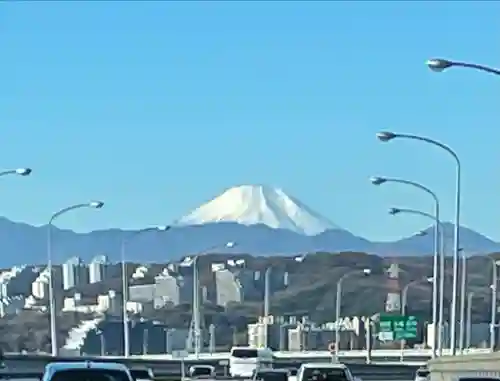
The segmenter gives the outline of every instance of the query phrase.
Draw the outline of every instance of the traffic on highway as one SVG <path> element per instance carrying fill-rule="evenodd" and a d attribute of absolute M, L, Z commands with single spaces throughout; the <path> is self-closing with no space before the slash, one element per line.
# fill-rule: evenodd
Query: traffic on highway
<path fill-rule="evenodd" d="M 274 356 L 273 351 L 267 348 L 233 347 L 228 358 L 224 360 L 186 359 L 168 360 L 149 362 L 145 359 L 108 358 L 104 357 L 91 359 L 79 358 L 58 358 L 56 362 L 49 356 L 45 364 L 39 363 L 39 368 L 31 372 L 27 361 L 21 366 L 22 360 L 6 360 L 4 368 L 0 374 L 0 378 L 22 380 L 61 381 L 136 381 L 157 380 L 161 381 L 182 380 L 214 380 L 218 379 L 231 380 L 276 381 L 366 381 L 390 380 L 407 381 L 427 381 L 422 370 L 415 366 L 402 364 L 384 364 L 350 363 L 341 361 L 332 355 L 328 361 L 322 358 L 310 359 L 281 359 Z"/>

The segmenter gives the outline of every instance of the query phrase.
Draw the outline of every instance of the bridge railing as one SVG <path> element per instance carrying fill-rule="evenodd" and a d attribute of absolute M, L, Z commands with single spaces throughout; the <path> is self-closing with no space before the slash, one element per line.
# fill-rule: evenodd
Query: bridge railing
<path fill-rule="evenodd" d="M 393 350 L 378 349 L 370 351 L 370 353 L 366 350 L 361 350 L 339 351 L 339 356 L 346 358 L 364 358 L 369 355 L 373 358 L 393 358 L 398 357 L 409 358 L 413 357 L 417 358 L 432 357 L 432 350 L 428 349 L 418 349 Z M 282 351 L 273 353 L 276 358 L 290 359 L 315 358 L 329 358 L 333 355 L 327 351 Z M 203 359 L 227 359 L 231 354 L 227 352 L 223 353 L 203 353 L 199 354 L 198 358 Z M 145 359 L 173 359 L 172 355 L 162 354 L 150 354 L 148 355 L 136 355 L 132 358 Z M 490 353 L 489 349 L 480 348 L 482 349 L 469 349 L 464 351 L 464 354 L 473 354 Z M 446 356 L 450 354 L 450 350 L 443 350 L 443 355 Z M 189 358 L 196 358 L 196 356 L 190 353 Z"/>
<path fill-rule="evenodd" d="M 474 353 L 466 355 L 450 356 L 434 359 L 428 362 L 429 369 L 431 374 L 431 381 L 455 381 L 462 377 L 485 378 L 500 378 L 500 352 L 492 352 L 488 353 Z"/>

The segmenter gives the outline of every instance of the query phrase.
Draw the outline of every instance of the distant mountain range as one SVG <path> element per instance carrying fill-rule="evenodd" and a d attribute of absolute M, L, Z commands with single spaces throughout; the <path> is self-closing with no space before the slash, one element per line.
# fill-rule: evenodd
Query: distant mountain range
<path fill-rule="evenodd" d="M 373 242 L 353 234 L 335 225 L 294 198 L 275 188 L 248 185 L 232 188 L 179 220 L 178 224 L 165 232 L 148 232 L 137 236 L 126 245 L 126 256 L 128 261 L 163 263 L 206 251 L 221 253 L 248 253 L 256 255 L 291 255 L 313 252 L 338 252 L 347 251 L 364 252 L 388 256 L 431 255 L 433 248 L 433 227 L 429 228 L 424 236 L 413 236 L 393 242 Z M 111 261 L 119 261 L 122 240 L 133 232 L 113 229 L 82 233 L 53 228 L 53 262 L 60 263 L 72 256 L 78 256 L 86 261 L 97 255 L 106 254 Z M 0 260 L 0 267 L 24 264 L 42 264 L 47 262 L 46 227 L 37 227 L 0 218 L 0 247 L 3 253 Z M 461 245 L 468 254 L 479 254 L 500 251 L 500 244 L 468 228 L 461 227 Z M 447 252 L 451 254 L 453 247 L 453 225 L 446 222 L 443 226 Z M 225 247 L 228 242 L 236 243 L 233 247 Z"/>

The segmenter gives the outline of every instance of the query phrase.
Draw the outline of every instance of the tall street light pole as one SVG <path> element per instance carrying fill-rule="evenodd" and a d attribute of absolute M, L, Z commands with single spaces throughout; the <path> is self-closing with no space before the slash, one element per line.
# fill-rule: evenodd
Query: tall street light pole
<path fill-rule="evenodd" d="M 124 236 L 121 242 L 121 259 L 122 281 L 122 313 L 124 345 L 124 357 L 128 358 L 130 354 L 130 342 L 129 321 L 127 308 L 128 296 L 128 276 L 126 262 L 126 248 L 130 241 L 142 234 L 147 232 L 158 231 L 164 232 L 171 229 L 171 225 L 164 225 L 162 226 L 150 227 L 135 231 L 128 235 Z"/>
<path fill-rule="evenodd" d="M 458 280 L 459 276 L 458 271 L 460 240 L 460 215 L 461 193 L 461 163 L 459 158 L 455 151 L 448 146 L 438 141 L 425 137 L 417 135 L 397 133 L 386 131 L 377 133 L 377 138 L 384 143 L 399 138 L 414 140 L 418 141 L 438 147 L 445 151 L 452 156 L 456 164 L 456 180 L 455 203 L 454 243 L 453 260 L 452 304 L 450 320 L 451 330 L 451 349 L 451 355 L 456 355 L 456 346 L 457 310 Z"/>
<path fill-rule="evenodd" d="M 199 283 L 199 276 L 198 261 L 199 257 L 206 255 L 216 250 L 226 248 L 232 248 L 236 246 L 235 242 L 230 241 L 222 245 L 216 245 L 200 252 L 193 256 L 186 257 L 184 260 L 187 266 L 193 266 L 193 299 L 192 320 L 194 327 L 194 350 L 196 358 L 199 358 L 201 347 L 201 328 L 200 324 L 201 320 L 200 312 Z"/>
<path fill-rule="evenodd" d="M 491 297 L 491 306 L 490 329 L 490 350 L 494 351 L 495 347 L 496 329 L 495 331 L 496 325 L 497 299 L 498 287 L 498 266 L 500 265 L 500 261 L 491 257 L 487 257 L 491 260 L 492 270 Z"/>
<path fill-rule="evenodd" d="M 267 326 L 269 317 L 270 309 L 270 284 L 271 279 L 272 267 L 268 267 L 265 271 L 264 280 L 264 318 L 266 322 L 266 328 Z M 267 332 L 266 334 L 266 339 L 267 337 Z"/>
<path fill-rule="evenodd" d="M 406 315 L 407 301 L 408 303 L 407 297 L 409 289 L 414 285 L 425 282 L 432 283 L 430 282 L 434 283 L 434 279 L 431 277 L 424 277 L 426 278 L 419 279 L 412 281 L 405 285 L 402 291 L 401 311 L 401 315 L 404 316 Z M 405 360 L 404 359 L 404 340 L 402 340 L 401 343 L 401 361 Z M 436 328 L 435 325 L 434 328 Z"/>
<path fill-rule="evenodd" d="M 439 303 L 438 301 L 439 309 L 438 326 L 434 328 L 438 336 L 437 339 L 437 350 L 439 355 L 442 356 L 442 345 L 444 321 L 444 290 L 445 268 L 444 238 L 444 232 L 441 228 L 439 216 L 434 215 L 419 210 L 403 208 L 393 208 L 395 207 L 389 209 L 389 214 L 393 215 L 397 215 L 402 213 L 422 216 L 431 219 L 435 224 L 439 225 L 439 232 L 440 230 L 439 241 L 434 236 L 434 252 L 440 252 L 439 275 Z M 427 235 L 427 231 L 422 231 L 417 234 L 421 236 Z"/>
<path fill-rule="evenodd" d="M 461 267 L 460 265 L 461 270 L 460 297 L 460 304 L 459 341 L 459 348 L 460 352 L 462 352 L 466 343 L 465 333 L 466 327 L 465 323 L 466 313 L 466 307 L 467 281 L 467 256 L 465 250 L 460 247 L 459 251 L 461 255 Z"/>
<path fill-rule="evenodd" d="M 440 72 L 452 67 L 458 67 L 474 69 L 496 75 L 500 75 L 500 70 L 490 67 L 483 65 L 473 63 L 469 63 L 456 61 L 452 61 L 444 59 L 434 58 L 435 59 L 430 59 L 426 61 L 426 65 L 433 71 Z"/>
<path fill-rule="evenodd" d="M 272 267 L 268 267 L 265 271 L 264 280 L 264 319 L 269 319 L 270 311 L 270 302 L 271 292 L 270 288 L 271 284 Z M 307 254 L 305 254 L 294 257 L 294 261 L 298 263 L 302 263 L 307 256 Z"/>
<path fill-rule="evenodd" d="M 468 348 L 470 347 L 471 338 L 472 318 L 472 303 L 475 293 L 474 291 L 467 292 L 467 334 L 465 338 L 465 347 Z"/>
<path fill-rule="evenodd" d="M 438 327 L 438 278 L 439 256 L 440 223 L 440 205 L 439 200 L 435 192 L 434 192 L 427 187 L 417 182 L 402 179 L 379 177 L 372 177 L 371 182 L 375 185 L 381 185 L 387 183 L 397 183 L 411 186 L 427 193 L 433 198 L 435 204 L 434 243 L 433 270 L 433 283 L 432 306 L 432 320 L 434 327 Z M 433 358 L 436 354 L 437 342 L 437 336 L 434 334 L 433 347 Z"/>
<path fill-rule="evenodd" d="M 273 273 L 273 267 L 271 266 L 266 268 L 264 278 L 264 307 L 263 320 L 266 328 L 265 343 L 264 342 L 266 349 L 268 346 L 268 325 L 271 324 L 271 318 L 272 316 L 270 312 L 271 287 L 271 277 Z M 294 257 L 295 262 L 301 263 L 305 258 L 306 254 L 302 256 Z M 285 274 L 283 278 L 284 281 Z"/>
<path fill-rule="evenodd" d="M 355 275 L 362 274 L 368 276 L 371 274 L 371 269 L 367 268 L 360 270 L 355 270 L 347 273 L 340 277 L 341 278 L 337 281 L 336 290 L 336 310 L 335 333 L 335 357 L 338 362 L 339 354 L 340 332 L 340 324 L 342 291 L 342 285 L 344 280 L 349 277 Z"/>
<path fill-rule="evenodd" d="M 53 277 L 52 252 L 52 230 L 54 221 L 62 215 L 74 210 L 84 208 L 90 208 L 99 209 L 103 207 L 104 203 L 101 201 L 92 201 L 85 203 L 77 204 L 64 208 L 53 214 L 49 220 L 47 227 L 47 250 L 49 277 L 49 300 L 50 320 L 51 348 L 52 356 L 57 356 L 58 354 L 56 318 L 56 314 L 55 297 Z"/>

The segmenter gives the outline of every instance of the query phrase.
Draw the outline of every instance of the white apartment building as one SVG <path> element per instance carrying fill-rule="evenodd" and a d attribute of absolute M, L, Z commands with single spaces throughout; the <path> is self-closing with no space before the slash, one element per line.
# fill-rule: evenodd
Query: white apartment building
<path fill-rule="evenodd" d="M 216 301 L 217 305 L 224 306 L 231 302 L 242 303 L 242 288 L 240 283 L 236 275 L 231 271 L 216 265 L 212 265 L 212 269 L 214 270 L 216 290 Z"/>
<path fill-rule="evenodd" d="M 50 277 L 50 273 L 48 268 L 46 268 L 42 271 L 41 271 L 35 280 L 32 284 L 32 293 L 33 297 L 40 300 L 48 298 L 49 287 Z"/>
<path fill-rule="evenodd" d="M 74 297 L 68 297 L 63 300 L 63 311 L 69 312 L 96 313 L 112 312 L 113 313 L 121 313 L 121 300 L 118 302 L 119 297 L 114 290 L 110 290 L 108 294 L 98 295 L 96 299 L 88 300 L 83 299 L 80 293 L 75 293 Z"/>
<path fill-rule="evenodd" d="M 63 289 L 66 290 L 88 283 L 88 274 L 85 266 L 82 261 L 79 257 L 73 257 L 68 260 L 62 265 L 63 285 Z"/>
<path fill-rule="evenodd" d="M 155 308 L 160 308 L 164 307 L 167 303 L 171 303 L 177 306 L 180 302 L 181 296 L 181 289 L 177 277 L 170 275 L 165 269 L 162 273 L 155 277 L 155 285 L 154 304 Z"/>
<path fill-rule="evenodd" d="M 93 258 L 91 262 L 88 264 L 88 268 L 89 282 L 90 284 L 102 282 L 106 275 L 107 268 L 109 264 L 108 259 L 105 255 L 100 255 Z"/>

